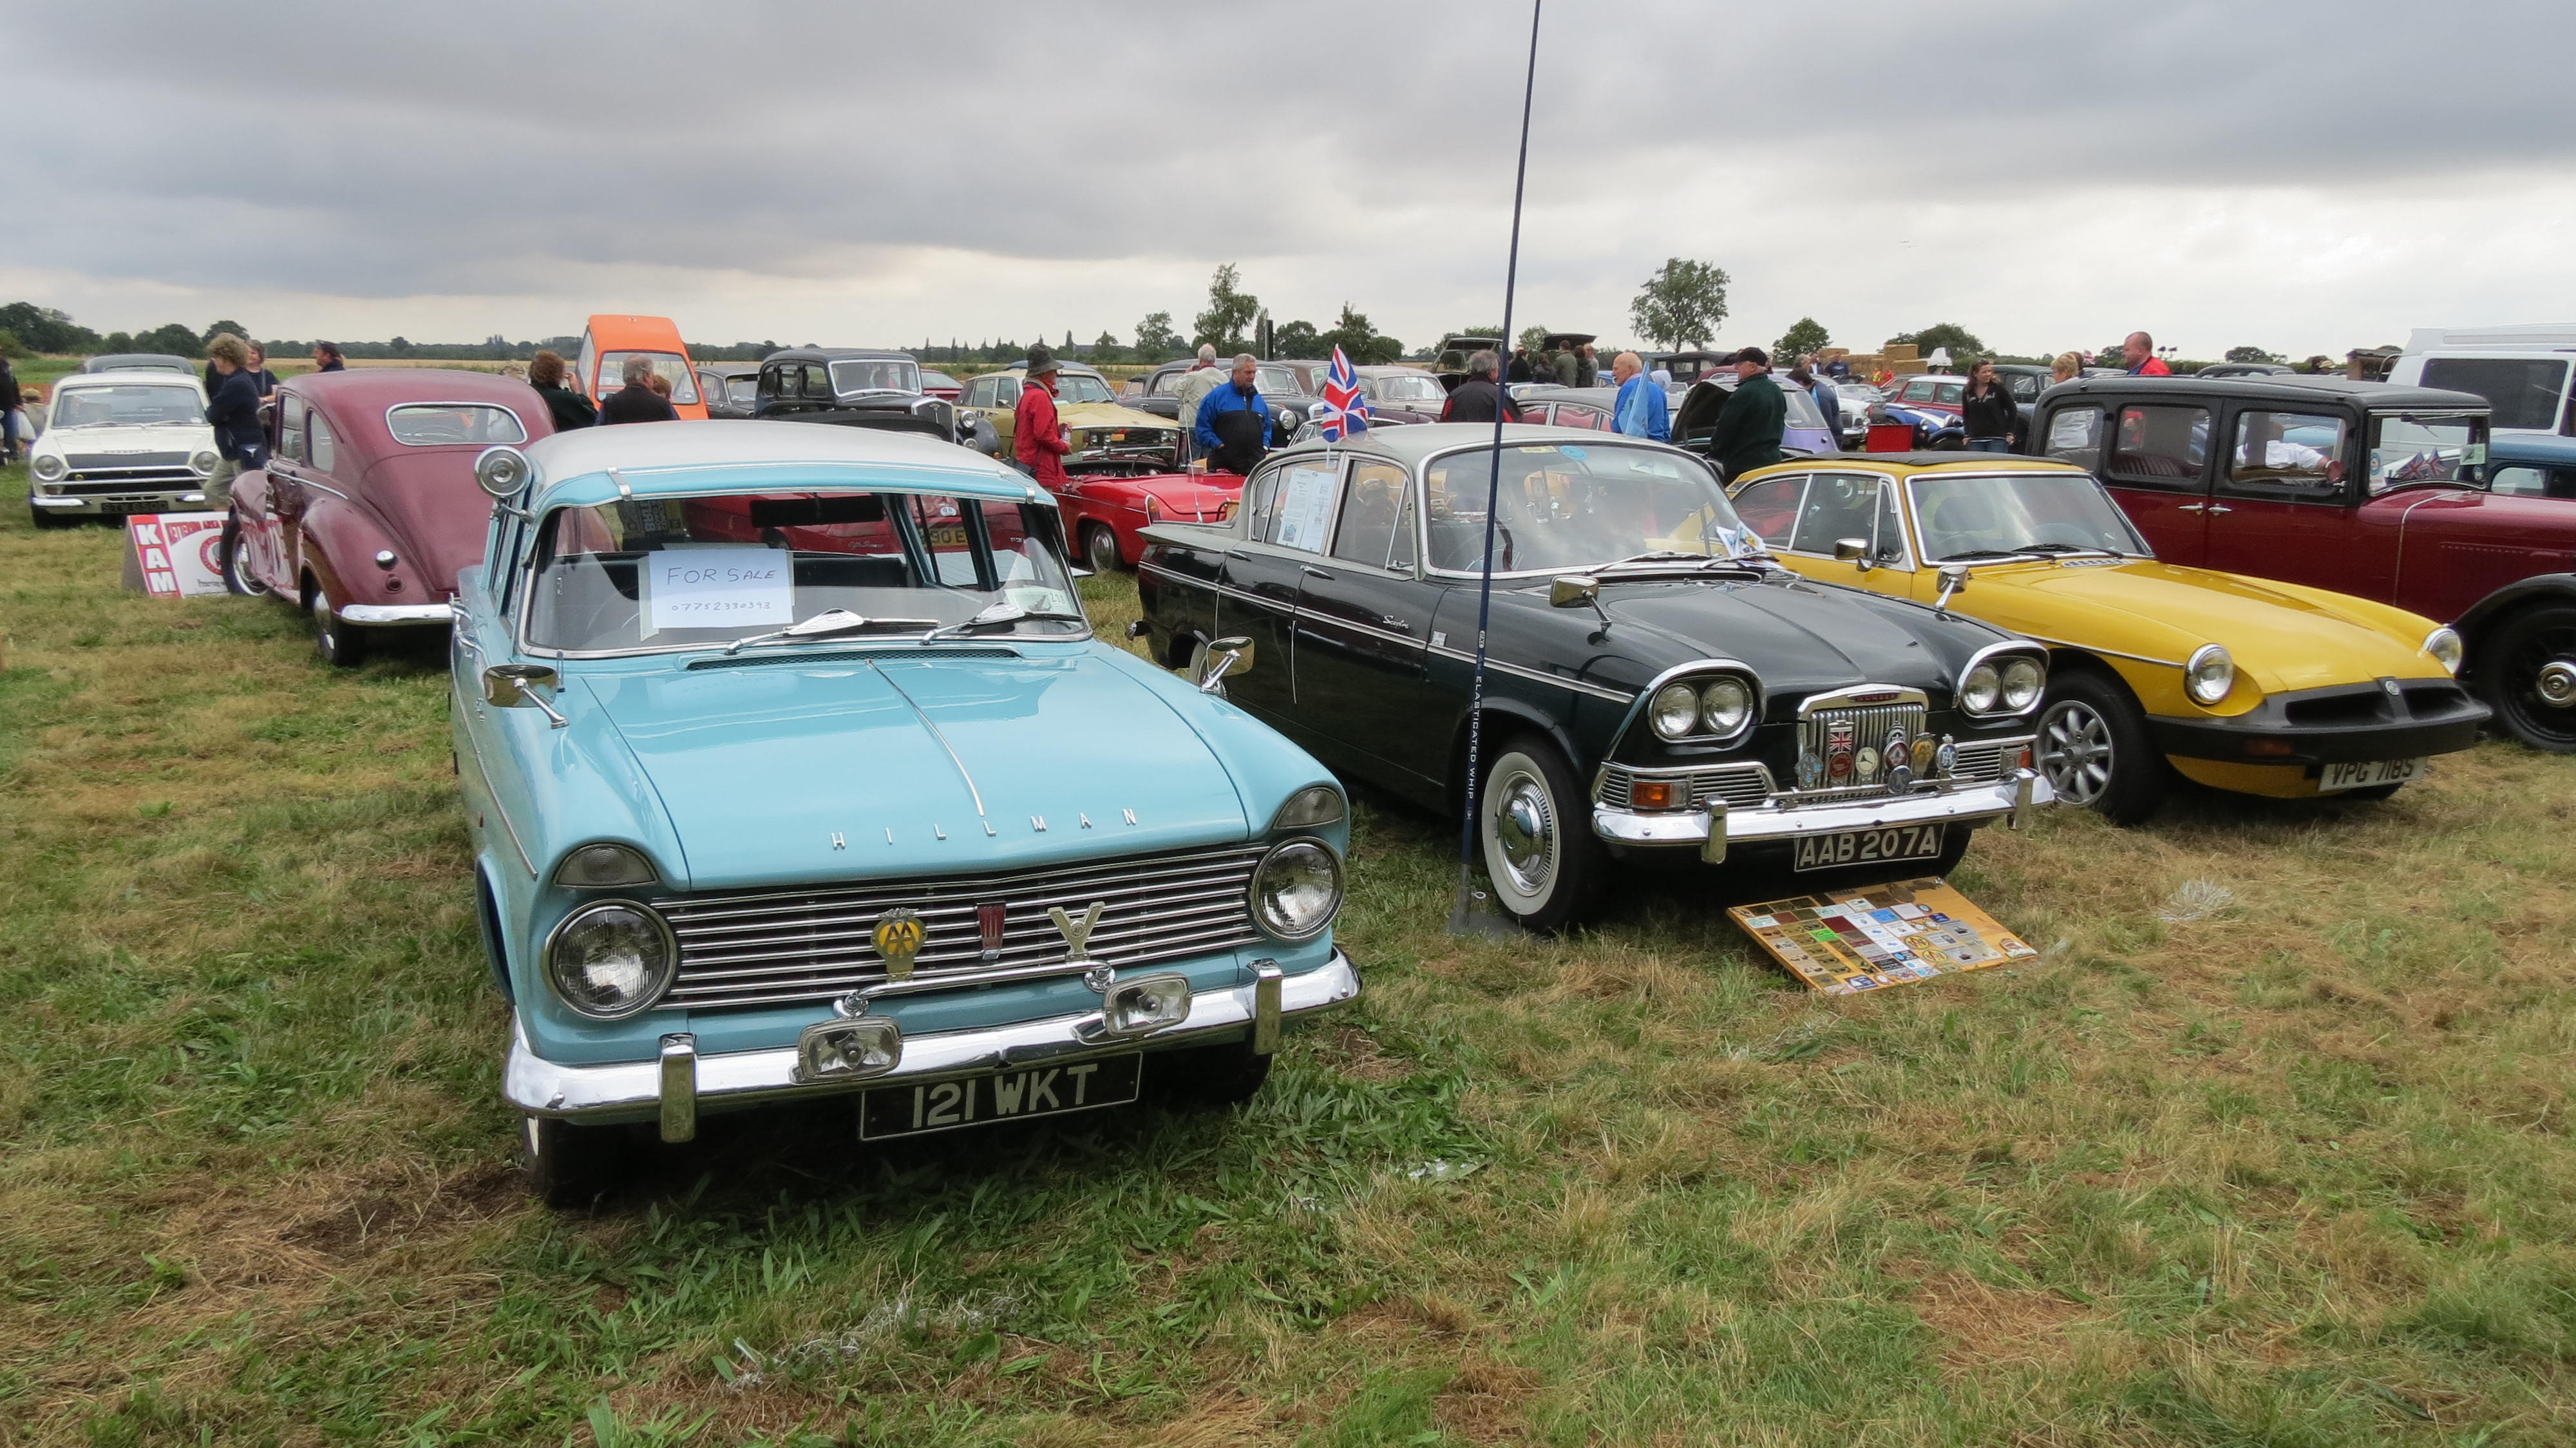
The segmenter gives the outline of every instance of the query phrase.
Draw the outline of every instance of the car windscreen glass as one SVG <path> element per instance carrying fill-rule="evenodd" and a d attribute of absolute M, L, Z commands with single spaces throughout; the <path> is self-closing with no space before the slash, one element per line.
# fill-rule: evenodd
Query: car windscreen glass
<path fill-rule="evenodd" d="M 203 423 L 206 413 L 194 386 L 147 384 L 59 388 L 51 412 L 50 426 L 57 428 Z"/>
<path fill-rule="evenodd" d="M 2486 452 L 2487 418 L 2432 414 L 2373 414 L 2371 424 L 2368 487 L 2374 493 L 2402 484 L 2417 482 L 2475 482 L 2481 476 Z"/>
<path fill-rule="evenodd" d="M 1709 469 L 1695 459 L 1660 450 L 1610 443 L 1511 445 L 1503 450 L 1494 521 L 1494 567 L 1497 572 L 1565 571 L 1661 552 L 1728 558 L 1760 553 L 1761 543 L 1745 531 Z M 1486 503 L 1492 476 L 1490 450 L 1436 458 L 1423 471 L 1431 564 L 1454 572 L 1480 569 L 1486 531 Z"/>
<path fill-rule="evenodd" d="M 2003 475 L 1918 477 L 1910 480 L 1925 560 L 1932 562 L 2031 549 L 2094 549 L 2145 556 L 2150 551 L 2122 513 L 2092 477 L 2076 473 L 2038 472 Z"/>
<path fill-rule="evenodd" d="M 835 394 L 846 394 L 871 391 L 893 391 L 916 393 L 920 391 L 920 374 L 917 364 L 907 359 L 841 359 L 829 363 L 829 375 Z"/>
<path fill-rule="evenodd" d="M 2551 431 L 2556 428 L 2569 365 L 2564 360 L 2485 358 L 2430 358 L 2424 363 L 2421 384 L 2428 388 L 2467 392 L 2486 398 L 2493 406 L 2492 427 Z"/>
<path fill-rule="evenodd" d="M 628 359 L 641 356 L 649 360 L 655 373 L 670 385 L 670 401 L 676 404 L 695 404 L 699 398 L 692 372 L 686 362 L 677 354 L 658 352 L 613 351 L 601 354 L 596 375 L 598 392 L 602 398 L 624 387 L 624 370 Z"/>
<path fill-rule="evenodd" d="M 528 440 L 518 417 L 508 409 L 497 405 L 457 403 L 402 404 L 388 411 L 388 428 L 395 442 L 411 445 L 514 444 Z"/>
<path fill-rule="evenodd" d="M 1256 367 L 1255 389 L 1262 394 L 1275 395 L 1295 395 L 1303 392 L 1294 373 L 1288 367 Z"/>
<path fill-rule="evenodd" d="M 750 406 L 757 402 L 757 374 L 726 379 L 724 391 L 728 402 L 738 406 Z"/>
<path fill-rule="evenodd" d="M 1401 375 L 1372 379 L 1368 385 L 1372 395 L 1390 402 L 1413 402 L 1444 403 L 1447 394 L 1435 378 L 1415 375 Z"/>
<path fill-rule="evenodd" d="M 1107 403 L 1115 401 L 1115 396 L 1102 378 L 1083 374 L 1060 373 L 1057 394 L 1058 403 Z"/>
<path fill-rule="evenodd" d="M 925 494 L 737 494 L 626 500 L 549 512 L 535 549 L 526 634 L 531 646 L 590 654 L 720 644 L 780 630 L 835 608 L 888 623 L 831 635 L 837 639 L 918 638 L 930 628 L 962 623 L 992 604 L 1011 603 L 1036 614 L 1082 614 L 1069 573 L 1051 547 L 1041 505 Z M 1032 618 L 982 632 L 1037 638 L 1081 636 L 1088 624 Z"/>

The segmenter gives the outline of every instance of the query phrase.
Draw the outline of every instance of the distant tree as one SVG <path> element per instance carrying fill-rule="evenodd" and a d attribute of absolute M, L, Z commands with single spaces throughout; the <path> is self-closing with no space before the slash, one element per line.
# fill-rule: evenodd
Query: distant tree
<path fill-rule="evenodd" d="M 125 353 L 137 350 L 134 337 L 129 332 L 117 331 L 108 334 L 101 339 L 98 350 L 103 353 Z"/>
<path fill-rule="evenodd" d="M 0 328 L 0 357 L 19 358 L 30 355 L 30 350 L 18 337 L 15 333 L 4 328 Z"/>
<path fill-rule="evenodd" d="M 1112 333 L 1104 329 L 1091 346 L 1089 357 L 1095 363 L 1124 360 L 1124 350 Z"/>
<path fill-rule="evenodd" d="M 2229 348 L 2224 355 L 2224 360 L 2233 363 L 2286 363 L 2286 357 L 2271 353 L 2257 346 L 2245 345 Z"/>
<path fill-rule="evenodd" d="M 1272 336 L 1275 356 L 1291 359 L 1310 359 L 1322 356 L 1321 333 L 1313 323 L 1301 319 L 1291 321 L 1278 327 Z"/>
<path fill-rule="evenodd" d="M 1350 303 L 1344 302 L 1335 326 L 1318 337 L 1319 356 L 1328 356 L 1333 347 L 1339 346 L 1355 365 L 1380 365 L 1397 361 L 1404 355 L 1404 348 L 1398 340 L 1377 334 L 1367 316 L 1358 312 Z"/>
<path fill-rule="evenodd" d="M 1534 324 L 1521 329 L 1514 340 L 1517 347 L 1526 349 L 1535 354 L 1542 349 L 1545 339 L 1552 330 L 1543 324 Z"/>
<path fill-rule="evenodd" d="M 1831 339 L 1827 329 L 1810 317 L 1803 317 L 1790 326 L 1771 348 L 1775 359 L 1787 363 L 1831 345 Z"/>
<path fill-rule="evenodd" d="M 0 306 L 0 327 L 14 334 L 29 348 L 38 353 L 79 353 L 100 351 L 101 337 L 94 330 L 75 324 L 65 312 L 21 301 Z"/>
<path fill-rule="evenodd" d="M 155 352 L 194 358 L 203 356 L 203 344 L 196 329 L 174 322 L 132 337 L 131 350 L 142 352 Z"/>
<path fill-rule="evenodd" d="M 1143 363 L 1157 363 L 1167 360 L 1184 350 L 1184 341 L 1172 327 L 1172 314 L 1166 310 L 1148 313 L 1137 325 L 1134 348 L 1136 359 Z"/>
<path fill-rule="evenodd" d="M 1210 284 L 1208 308 L 1195 317 L 1191 346 L 1214 345 L 1222 353 L 1238 353 L 1248 350 L 1246 337 L 1261 310 L 1257 297 L 1240 290 L 1238 270 L 1233 263 L 1224 263 L 1216 269 Z"/>
<path fill-rule="evenodd" d="M 1630 306 L 1630 318 L 1639 335 L 1668 348 L 1699 347 L 1711 341 L 1728 313 L 1727 288 L 1731 278 L 1715 264 L 1672 257 L 1648 280 Z"/>
<path fill-rule="evenodd" d="M 1919 356 L 1928 359 L 1936 350 L 1946 348 L 1954 362 L 1962 362 L 1969 357 L 1986 355 L 1985 344 L 1972 333 L 1955 323 L 1940 323 L 1919 332 L 1901 333 L 1888 339 L 1887 346 L 1911 344 L 1917 347 Z"/>
<path fill-rule="evenodd" d="M 212 342 L 215 336 L 227 332 L 247 340 L 251 335 L 243 325 L 230 319 L 221 319 L 209 325 L 198 337 L 200 348 Z"/>

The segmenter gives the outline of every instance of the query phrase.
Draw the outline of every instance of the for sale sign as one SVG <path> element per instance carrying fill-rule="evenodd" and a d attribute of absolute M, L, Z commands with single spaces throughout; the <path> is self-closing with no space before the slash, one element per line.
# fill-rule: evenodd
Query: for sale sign
<path fill-rule="evenodd" d="M 177 598 L 225 594 L 220 551 L 224 514 L 205 512 L 133 516 L 127 523 L 134 563 L 146 592 L 154 597 Z"/>

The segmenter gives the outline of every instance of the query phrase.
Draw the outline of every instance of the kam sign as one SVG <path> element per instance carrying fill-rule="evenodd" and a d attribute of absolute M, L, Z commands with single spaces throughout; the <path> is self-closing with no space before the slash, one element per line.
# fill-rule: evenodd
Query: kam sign
<path fill-rule="evenodd" d="M 128 521 L 129 554 L 127 583 L 157 598 L 181 598 L 223 595 L 227 590 L 222 577 L 220 549 L 224 516 L 218 513 L 190 512 L 186 513 L 132 516 Z"/>

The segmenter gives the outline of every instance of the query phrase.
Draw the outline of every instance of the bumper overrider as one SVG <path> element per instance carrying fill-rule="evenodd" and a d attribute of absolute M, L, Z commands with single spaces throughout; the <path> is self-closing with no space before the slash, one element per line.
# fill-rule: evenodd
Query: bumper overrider
<path fill-rule="evenodd" d="M 700 1112 L 734 1110 L 855 1092 L 893 1084 L 922 1084 L 1018 1066 L 1068 1064 L 1111 1056 L 1248 1039 L 1256 1054 L 1273 1052 L 1283 1025 L 1346 1005 L 1360 995 L 1360 976 L 1338 947 L 1323 965 L 1289 976 L 1267 959 L 1251 963 L 1248 980 L 1227 988 L 1188 992 L 1185 1014 L 1166 1023 L 1123 1028 L 1112 1017 L 1121 990 L 1173 978 L 1167 973 L 1141 971 L 1101 980 L 1104 1010 L 976 1029 L 905 1036 L 888 1016 L 844 1015 L 808 1026 L 796 1046 L 702 1055 L 687 1032 L 664 1035 L 656 1061 L 566 1065 L 539 1058 L 515 1027 L 502 1088 L 511 1105 L 530 1115 L 595 1123 L 658 1121 L 663 1141 L 690 1141 Z"/>
<path fill-rule="evenodd" d="M 1722 862 L 1730 846 L 1778 844 L 1804 836 L 1946 822 L 1973 827 L 2001 821 L 2018 830 L 2030 810 L 2056 798 L 2047 783 L 2032 770 L 2022 767 L 1999 780 L 1902 795 L 1888 794 L 1813 802 L 1774 801 L 1757 806 L 1731 809 L 1722 799 L 1683 809 L 1641 810 L 1597 803 L 1593 810 L 1593 830 L 1601 838 L 1620 846 L 1697 848 L 1708 863 Z"/>
<path fill-rule="evenodd" d="M 2471 748 L 2492 711 L 2453 681 L 2432 679 L 2388 680 L 2271 695 L 2243 714 L 2222 718 L 2148 717 L 2157 750 L 2172 757 L 2240 764 L 2309 766 L 2423 757 Z"/>

